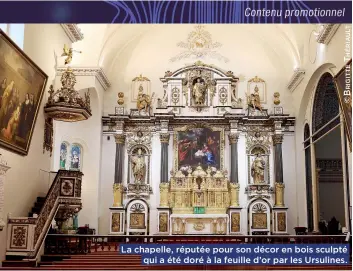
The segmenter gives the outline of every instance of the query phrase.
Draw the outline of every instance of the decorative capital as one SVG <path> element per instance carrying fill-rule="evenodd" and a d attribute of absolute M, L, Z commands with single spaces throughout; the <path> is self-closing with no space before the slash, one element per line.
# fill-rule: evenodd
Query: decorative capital
<path fill-rule="evenodd" d="M 283 134 L 274 134 L 272 137 L 273 141 L 273 145 L 282 144 L 283 140 Z"/>
<path fill-rule="evenodd" d="M 170 134 L 160 134 L 160 139 L 161 143 L 165 143 L 169 144 L 170 136 Z"/>
<path fill-rule="evenodd" d="M 228 135 L 229 141 L 229 143 L 230 145 L 235 144 L 238 142 L 239 135 L 234 133 L 232 133 Z"/>
<path fill-rule="evenodd" d="M 238 190 L 238 192 L 240 188 L 240 184 L 238 183 L 230 183 L 230 188 L 233 189 Z"/>
<path fill-rule="evenodd" d="M 116 134 L 115 137 L 116 143 L 119 144 L 125 144 L 125 138 L 126 138 L 125 134 Z"/>
<path fill-rule="evenodd" d="M 114 183 L 113 186 L 113 190 L 114 192 L 118 191 L 122 191 L 123 188 L 122 184 L 118 183 Z"/>
<path fill-rule="evenodd" d="M 284 183 L 280 183 L 276 182 L 275 185 L 276 189 L 281 189 L 285 188 L 285 187 Z"/>

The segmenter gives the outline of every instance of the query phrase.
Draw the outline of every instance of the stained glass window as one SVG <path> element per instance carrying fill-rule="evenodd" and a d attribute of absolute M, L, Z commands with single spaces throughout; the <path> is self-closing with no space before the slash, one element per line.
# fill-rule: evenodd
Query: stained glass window
<path fill-rule="evenodd" d="M 60 147 L 60 169 L 66 169 L 67 161 L 68 148 L 68 144 L 65 142 L 63 142 Z"/>
<path fill-rule="evenodd" d="M 81 146 L 77 144 L 73 144 L 71 148 L 71 162 L 70 169 L 73 170 L 80 170 L 81 166 L 81 157 L 82 151 Z"/>

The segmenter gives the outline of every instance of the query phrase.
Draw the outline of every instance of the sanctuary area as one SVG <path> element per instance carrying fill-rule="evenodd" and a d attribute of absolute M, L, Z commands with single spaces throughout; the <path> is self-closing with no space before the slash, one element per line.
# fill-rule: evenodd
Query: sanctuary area
<path fill-rule="evenodd" d="M 330 237 L 331 242 L 344 242 L 346 233 L 351 232 L 352 147 L 351 142 L 351 25 L 320 24 L 294 25 L 182 25 L 25 24 L 0 24 L 0 140 L 1 152 L 0 175 L 0 245 L 0 253 L 3 266 L 35 266 L 39 263 L 47 269 L 54 266 L 45 263 L 64 259 L 62 255 L 116 252 L 118 244 L 129 242 L 201 242 L 205 240 L 217 242 L 274 242 L 279 243 L 304 242 L 318 242 Z"/>

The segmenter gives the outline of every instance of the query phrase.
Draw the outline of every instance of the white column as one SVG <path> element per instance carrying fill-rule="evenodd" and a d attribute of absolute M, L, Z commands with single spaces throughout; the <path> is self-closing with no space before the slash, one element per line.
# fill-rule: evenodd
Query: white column
<path fill-rule="evenodd" d="M 318 199 L 318 188 L 316 164 L 315 145 L 311 143 L 311 147 L 310 145 L 311 153 L 311 163 L 312 191 L 313 211 L 313 232 L 318 234 L 319 230 L 318 224 L 319 222 L 319 218 Z"/>
<path fill-rule="evenodd" d="M 2 230 L 5 225 L 6 225 L 4 220 L 3 219 L 4 198 L 4 183 L 5 175 L 6 171 L 11 167 L 7 166 L 7 162 L 0 158 L 1 159 L 0 162 L 0 231 Z M 1 157 L 1 153 L 0 155 Z"/>
<path fill-rule="evenodd" d="M 345 220 L 345 226 L 349 231 L 349 208 L 348 204 L 347 185 L 347 177 L 346 151 L 346 147 L 345 149 L 346 144 L 345 140 L 346 140 L 344 125 L 344 122 L 342 114 L 340 116 L 341 123 L 340 127 L 341 133 L 341 147 L 342 161 L 343 181 L 344 202 Z"/>

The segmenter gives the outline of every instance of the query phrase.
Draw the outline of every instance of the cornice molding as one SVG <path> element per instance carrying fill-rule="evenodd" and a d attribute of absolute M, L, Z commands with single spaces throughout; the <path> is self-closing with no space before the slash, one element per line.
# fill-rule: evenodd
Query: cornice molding
<path fill-rule="evenodd" d="M 304 69 L 296 68 L 294 71 L 294 73 L 291 78 L 288 84 L 287 83 L 287 88 L 291 91 L 289 92 L 293 92 L 303 79 L 305 74 L 305 70 Z"/>
<path fill-rule="evenodd" d="M 70 68 L 73 72 L 75 76 L 95 76 L 95 77 L 99 82 L 105 91 L 109 88 L 111 84 L 102 68 L 100 67 L 70 67 Z M 67 70 L 67 67 L 59 67 L 57 70 L 57 76 L 62 76 L 63 72 Z"/>
<path fill-rule="evenodd" d="M 83 40 L 84 36 L 80 28 L 76 25 L 78 24 L 61 24 L 62 27 L 69 38 L 73 43 L 77 41 Z"/>
<path fill-rule="evenodd" d="M 335 34 L 340 25 L 341 24 L 322 24 L 318 32 L 317 41 L 318 43 L 327 44 L 325 45 L 329 44 L 329 43 Z"/>

